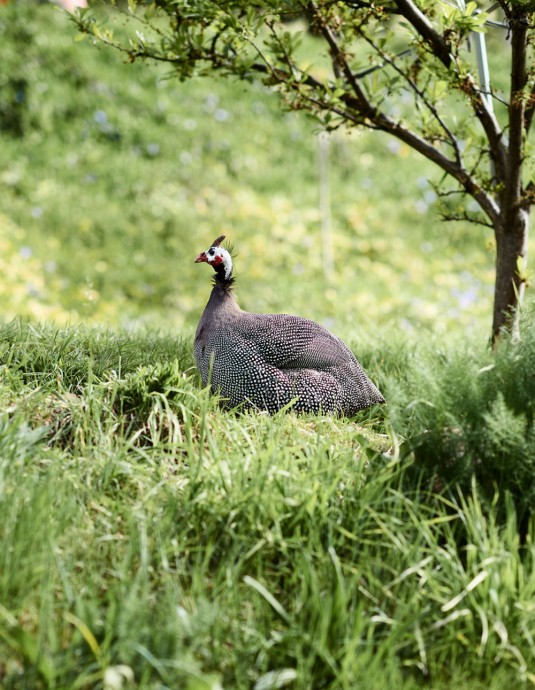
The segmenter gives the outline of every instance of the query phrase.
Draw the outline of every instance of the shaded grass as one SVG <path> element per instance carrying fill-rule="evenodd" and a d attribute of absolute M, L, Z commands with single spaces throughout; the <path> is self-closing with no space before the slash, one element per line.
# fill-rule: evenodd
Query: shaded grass
<path fill-rule="evenodd" d="M 510 492 L 518 514 L 518 518 L 525 529 L 535 507 L 535 439 L 534 416 L 535 394 L 535 338 L 533 308 L 527 308 L 523 320 L 523 338 L 513 345 L 505 340 L 494 354 L 487 348 L 461 343 L 453 347 L 437 340 L 404 352 L 401 356 L 391 352 L 385 358 L 383 389 L 389 402 L 389 422 L 398 435 L 406 440 L 401 453 L 415 458 L 417 471 L 424 473 L 431 485 L 442 487 L 458 485 L 469 492 L 473 475 L 477 477 L 479 489 L 490 505 L 498 490 L 503 498 Z M 506 510 L 502 499 L 492 508 L 498 512 Z"/>
<path fill-rule="evenodd" d="M 5 402 L 0 428 L 0 680 L 8 688 L 300 688 L 436 688 L 520 686 L 534 682 L 533 522 L 526 520 L 521 542 L 518 521 L 523 504 L 511 488 L 495 483 L 493 493 L 480 479 L 475 461 L 468 480 L 454 483 L 438 431 L 450 413 L 435 418 L 436 473 L 443 475 L 443 486 L 431 482 L 419 455 L 421 424 L 431 424 L 410 401 L 417 372 L 432 353 L 401 343 L 381 351 L 382 373 L 390 405 L 352 419 L 222 412 L 190 369 L 190 341 L 154 334 L 124 334 L 80 329 L 61 330 L 14 323 L 2 325 L 1 397 Z M 462 370 L 488 354 L 471 351 L 470 356 L 437 358 L 435 377 L 423 392 L 436 408 L 452 384 L 444 371 L 460 386 Z M 504 349 L 494 361 L 496 374 L 521 377 L 528 339 L 520 346 Z M 376 379 L 375 355 L 365 349 L 361 356 Z"/>

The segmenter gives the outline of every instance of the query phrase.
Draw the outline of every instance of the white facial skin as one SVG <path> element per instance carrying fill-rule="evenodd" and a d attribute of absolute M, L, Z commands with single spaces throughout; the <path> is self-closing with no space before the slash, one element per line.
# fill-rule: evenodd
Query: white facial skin
<path fill-rule="evenodd" d="M 207 262 L 215 268 L 222 263 L 225 271 L 225 278 L 228 279 L 232 272 L 232 259 L 230 253 L 222 247 L 215 247 L 213 246 L 205 253 Z"/>

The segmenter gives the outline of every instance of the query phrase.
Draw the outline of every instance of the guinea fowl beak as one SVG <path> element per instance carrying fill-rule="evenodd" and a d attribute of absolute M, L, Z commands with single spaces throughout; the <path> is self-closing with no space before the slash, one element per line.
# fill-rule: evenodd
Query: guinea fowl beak
<path fill-rule="evenodd" d="M 208 262 L 208 259 L 205 252 L 201 252 L 197 257 L 193 263 Z"/>

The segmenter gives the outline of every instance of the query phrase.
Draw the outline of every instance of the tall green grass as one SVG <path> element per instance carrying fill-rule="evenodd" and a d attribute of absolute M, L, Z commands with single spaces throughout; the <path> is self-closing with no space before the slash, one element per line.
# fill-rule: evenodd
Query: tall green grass
<path fill-rule="evenodd" d="M 535 578 L 531 490 L 532 432 L 528 433 L 530 364 L 535 340 L 530 327 L 522 344 L 504 346 L 495 359 L 486 351 L 467 347 L 464 357 L 403 341 L 371 349 L 362 343 L 356 350 L 387 392 L 388 405 L 350 419 L 223 412 L 191 367 L 191 342 L 155 333 L 121 333 L 83 329 L 61 330 L 13 322 L 1 326 L 0 427 L 0 683 L 3 688 L 142 688 L 301 688 L 477 688 L 528 687 L 535 682 Z M 502 445 L 487 440 L 476 457 L 476 424 L 457 427 L 462 420 L 479 419 L 481 443 L 495 426 L 491 413 L 495 405 L 506 406 L 509 424 L 501 429 Z M 525 443 L 524 468 L 514 453 Z M 479 377 L 464 376 L 478 365 Z M 464 439 L 452 448 L 450 437 Z"/>

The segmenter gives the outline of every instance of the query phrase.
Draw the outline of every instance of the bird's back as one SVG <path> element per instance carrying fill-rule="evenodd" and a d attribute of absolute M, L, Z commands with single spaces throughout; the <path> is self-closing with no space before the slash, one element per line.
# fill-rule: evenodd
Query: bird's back
<path fill-rule="evenodd" d="M 295 400 L 294 410 L 304 412 L 335 412 L 349 414 L 385 400 L 360 366 L 350 349 L 339 338 L 311 320 L 285 314 L 255 314 L 239 311 L 226 321 L 218 319 L 218 327 L 199 326 L 195 344 L 195 357 L 205 385 L 210 380 L 212 387 L 219 390 L 232 406 L 242 404 L 247 407 L 255 407 L 273 412 Z"/>

